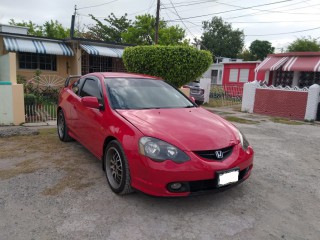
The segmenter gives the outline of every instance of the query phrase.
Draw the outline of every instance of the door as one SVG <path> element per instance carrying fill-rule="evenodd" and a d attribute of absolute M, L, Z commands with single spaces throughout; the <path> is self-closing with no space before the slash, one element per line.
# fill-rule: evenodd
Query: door
<path fill-rule="evenodd" d="M 75 105 L 78 118 L 75 121 L 76 128 L 79 135 L 80 142 L 93 152 L 96 156 L 100 156 L 105 136 L 105 130 L 103 127 L 103 117 L 105 113 L 104 108 L 105 104 L 103 100 L 102 93 L 102 89 L 101 84 L 99 79 L 94 77 L 89 77 L 91 78 L 86 78 L 80 90 L 80 101 L 76 102 Z M 98 109 L 86 107 L 81 103 L 81 99 L 87 96 L 97 97 L 98 101 L 101 105 L 101 109 Z"/>

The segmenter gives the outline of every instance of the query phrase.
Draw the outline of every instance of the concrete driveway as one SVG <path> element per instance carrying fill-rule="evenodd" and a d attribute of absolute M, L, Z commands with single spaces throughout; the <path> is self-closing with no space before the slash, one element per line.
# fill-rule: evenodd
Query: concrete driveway
<path fill-rule="evenodd" d="M 320 127 L 315 125 L 289 125 L 262 120 L 255 124 L 236 124 L 245 134 L 256 150 L 253 174 L 245 183 L 224 192 L 193 197 L 172 199 L 151 197 L 140 193 L 123 196 L 114 195 L 109 188 L 101 168 L 101 163 L 76 142 L 61 143 L 52 129 L 41 130 L 41 134 L 34 136 L 20 136 L 8 138 L 0 138 L 0 239 L 122 239 L 195 239 L 199 240 L 212 239 L 309 239 L 318 240 L 320 235 L 320 158 L 319 153 Z"/>

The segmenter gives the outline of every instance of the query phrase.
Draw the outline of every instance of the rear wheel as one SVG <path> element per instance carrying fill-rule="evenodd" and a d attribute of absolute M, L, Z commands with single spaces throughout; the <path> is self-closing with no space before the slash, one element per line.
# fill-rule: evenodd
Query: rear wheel
<path fill-rule="evenodd" d="M 131 180 L 129 168 L 128 163 L 122 148 L 119 142 L 114 140 L 109 143 L 105 149 L 104 160 L 105 171 L 107 180 L 109 185 L 113 192 L 123 195 L 133 192 L 131 185 Z"/>
<path fill-rule="evenodd" d="M 64 115 L 63 111 L 61 108 L 58 112 L 57 121 L 57 128 L 59 139 L 64 142 L 68 142 L 74 140 L 69 136 L 68 131 L 68 130 Z"/>

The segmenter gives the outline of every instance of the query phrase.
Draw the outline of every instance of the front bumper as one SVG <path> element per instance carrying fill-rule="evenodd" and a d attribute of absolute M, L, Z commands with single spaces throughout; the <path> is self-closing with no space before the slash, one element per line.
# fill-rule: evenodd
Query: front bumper
<path fill-rule="evenodd" d="M 243 151 L 240 145 L 236 145 L 234 148 L 233 153 L 226 159 L 222 161 L 215 161 L 203 159 L 192 152 L 186 152 L 191 157 L 190 161 L 180 164 L 175 163 L 171 161 L 155 162 L 145 157 L 143 160 L 145 168 L 138 176 L 132 176 L 132 186 L 138 190 L 150 195 L 167 197 L 186 196 L 214 190 L 222 190 L 236 185 L 244 181 L 250 176 L 253 165 L 253 151 L 250 146 L 247 151 Z M 217 171 L 229 170 L 233 168 L 239 168 L 240 172 L 239 176 L 239 180 L 235 183 L 221 187 L 217 187 Z M 173 191 L 169 188 L 171 183 L 179 183 L 183 184 L 183 191 Z"/>

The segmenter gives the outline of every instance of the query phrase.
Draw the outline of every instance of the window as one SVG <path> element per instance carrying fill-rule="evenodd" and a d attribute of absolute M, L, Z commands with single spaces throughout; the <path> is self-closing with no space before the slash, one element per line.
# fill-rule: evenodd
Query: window
<path fill-rule="evenodd" d="M 217 82 L 218 70 L 212 70 L 211 73 L 211 84 L 217 84 Z"/>
<path fill-rule="evenodd" d="M 238 80 L 238 69 L 231 69 L 230 71 L 229 82 L 237 82 Z"/>
<path fill-rule="evenodd" d="M 82 52 L 81 60 L 82 64 L 82 75 L 93 72 L 125 72 L 126 70 L 123 63 L 122 59 L 101 56 L 89 55 L 83 51 Z"/>
<path fill-rule="evenodd" d="M 18 56 L 19 56 L 19 68 L 22 69 L 38 69 L 43 70 L 56 71 L 57 69 L 57 62 L 56 55 L 42 54 L 32 53 L 20 52 Z"/>
<path fill-rule="evenodd" d="M 183 108 L 194 107 L 191 101 L 174 88 L 163 81 L 157 80 L 146 79 L 132 78 L 114 78 L 110 79 L 106 79 L 105 81 L 108 94 L 113 109 L 147 109 L 170 108 Z"/>
<path fill-rule="evenodd" d="M 221 84 L 222 82 L 222 70 L 219 70 L 218 84 Z"/>
<path fill-rule="evenodd" d="M 249 69 L 240 69 L 240 74 L 239 81 L 242 82 L 248 82 L 249 76 Z"/>
<path fill-rule="evenodd" d="M 98 83 L 98 81 L 91 79 L 86 79 L 80 93 L 80 96 L 83 97 L 88 96 L 97 97 L 99 102 L 100 103 L 102 104 L 103 103 L 100 89 Z"/>
<path fill-rule="evenodd" d="M 302 72 L 301 71 L 300 76 L 298 83 L 298 86 L 301 88 L 305 87 L 309 87 L 314 84 L 320 84 L 320 72 Z"/>
<path fill-rule="evenodd" d="M 282 71 L 280 68 L 277 72 L 276 70 L 275 79 L 275 86 L 280 86 L 284 87 L 289 86 L 291 87 L 292 85 L 294 72 L 292 71 Z"/>

